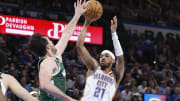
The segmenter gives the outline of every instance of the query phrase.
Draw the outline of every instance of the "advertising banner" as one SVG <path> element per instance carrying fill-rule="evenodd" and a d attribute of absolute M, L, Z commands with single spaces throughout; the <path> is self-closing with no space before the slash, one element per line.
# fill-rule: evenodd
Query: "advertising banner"
<path fill-rule="evenodd" d="M 58 40 L 61 38 L 62 32 L 67 24 L 67 23 L 51 21 L 35 19 L 19 17 L 3 15 L 0 15 L 0 33 L 3 34 L 19 35 L 24 36 L 30 36 L 34 34 L 35 33 L 39 33 L 44 35 L 48 37 L 53 39 Z M 103 44 L 103 28 L 101 27 L 89 26 L 88 30 L 87 31 L 85 39 L 85 43 L 96 44 L 100 45 Z M 70 41 L 76 42 L 81 31 L 83 26 L 81 25 L 77 25 L 73 34 L 71 38 L 70 37 Z"/>
<path fill-rule="evenodd" d="M 180 36 L 180 27 L 179 29 L 177 28 L 163 27 L 150 25 L 140 24 L 131 23 L 123 22 L 123 24 L 126 30 L 127 30 L 131 33 L 133 34 L 135 33 L 139 34 L 146 33 L 146 34 L 148 33 L 154 35 L 152 36 L 157 36 L 157 34 L 161 33 L 166 39 L 166 36 L 170 36 L 176 38 L 178 36 Z"/>

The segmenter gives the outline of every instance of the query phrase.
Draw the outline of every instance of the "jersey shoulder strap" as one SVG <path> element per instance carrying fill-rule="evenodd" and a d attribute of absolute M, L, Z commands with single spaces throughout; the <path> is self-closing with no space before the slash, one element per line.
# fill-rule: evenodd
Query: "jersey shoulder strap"
<path fill-rule="evenodd" d="M 1 75 L 2 73 L 1 71 L 0 73 L 0 79 L 2 79 Z"/>
<path fill-rule="evenodd" d="M 42 62 L 46 57 L 44 55 L 43 57 L 39 57 L 38 66 L 38 70 L 40 70 L 40 65 Z"/>

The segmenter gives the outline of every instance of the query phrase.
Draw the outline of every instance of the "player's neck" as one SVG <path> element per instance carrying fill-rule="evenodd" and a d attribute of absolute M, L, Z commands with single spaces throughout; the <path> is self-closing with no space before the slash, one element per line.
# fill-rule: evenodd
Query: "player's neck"
<path fill-rule="evenodd" d="M 105 72 L 103 73 L 108 74 L 111 70 L 111 66 L 110 66 L 102 71 Z"/>
<path fill-rule="evenodd" d="M 49 57 L 56 57 L 56 55 L 52 53 L 47 53 L 46 56 Z"/>

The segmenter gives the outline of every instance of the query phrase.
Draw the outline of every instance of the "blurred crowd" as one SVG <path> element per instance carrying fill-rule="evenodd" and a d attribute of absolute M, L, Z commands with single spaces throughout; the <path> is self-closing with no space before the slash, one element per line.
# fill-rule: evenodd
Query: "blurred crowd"
<path fill-rule="evenodd" d="M 103 20 L 107 20 L 108 17 L 109 19 L 109 15 L 116 15 L 120 17 L 122 21 L 134 22 L 138 23 L 156 25 L 161 26 L 165 26 L 180 27 L 180 1 L 178 0 L 148 0 L 99 0 L 102 4 L 104 9 Z M 17 16 L 28 17 L 42 19 L 57 21 L 62 21 L 67 22 L 72 16 L 74 11 L 73 10 L 73 6 L 72 6 L 75 1 L 76 0 L 64 0 L 66 1 L 60 0 L 52 0 L 50 3 L 49 0 L 1 0 L 0 3 L 0 14 L 14 15 Z M 95 26 L 96 25 L 100 25 L 104 22 L 100 21 L 102 22 L 96 22 Z"/>
<path fill-rule="evenodd" d="M 117 32 L 120 33 L 119 38 L 123 47 L 126 64 L 126 68 L 124 77 L 117 91 L 114 101 L 143 101 L 143 97 L 145 93 L 161 94 L 166 95 L 168 101 L 180 101 L 180 36 L 173 37 L 169 36 L 164 36 L 160 33 L 156 35 L 149 35 L 145 33 L 128 33 L 124 30 L 122 26 L 120 25 Z M 111 16 L 116 15 L 124 21 L 128 21 L 155 25 L 180 27 L 179 23 L 180 5 L 180 0 L 149 0 L 154 1 L 157 5 L 155 6 L 145 0 L 112 0 L 110 3 L 110 0 L 99 0 L 102 2 L 103 6 L 106 11 L 101 19 L 95 23 L 92 24 L 96 25 L 100 25 L 104 27 L 104 43 L 102 46 L 94 45 L 86 45 L 91 55 L 97 59 L 99 59 L 99 54 L 102 50 L 107 48 L 113 51 L 112 42 L 110 36 L 109 24 L 105 21 L 108 21 Z M 39 84 L 38 79 L 38 73 L 37 64 L 38 58 L 34 54 L 30 53 L 28 49 L 27 44 L 29 37 L 13 36 L 9 35 L 5 35 L 0 33 L 0 50 L 3 51 L 8 58 L 8 64 L 2 67 L 0 71 L 6 73 L 13 75 L 21 84 L 25 88 L 29 91 L 38 91 Z M 62 21 L 67 22 L 71 17 L 73 13 L 73 0 L 52 0 L 50 3 L 49 0 L 0 0 L 0 14 L 5 14 L 10 15 L 27 17 L 50 20 L 57 21 Z M 63 55 L 63 62 L 65 66 L 66 70 L 66 74 L 67 78 L 66 85 L 67 94 L 77 99 L 80 99 L 85 85 L 87 68 L 82 64 L 80 59 L 77 54 L 75 44 L 71 42 L 68 46 Z M 21 99 L 17 99 L 10 91 L 8 94 L 9 101 L 17 101 Z M 54 41 L 55 44 L 58 41 Z M 119 11 L 121 12 L 114 12 Z"/>
<path fill-rule="evenodd" d="M 122 1 L 121 8 L 121 15 L 123 19 L 123 20 L 128 21 L 146 24 L 156 25 L 163 26 L 169 26 L 180 27 L 180 1 L 178 0 L 120 0 Z"/>
<path fill-rule="evenodd" d="M 180 43 L 178 38 L 165 37 L 161 35 L 154 37 L 144 34 L 140 34 L 134 33 L 130 34 L 127 40 L 132 40 L 127 43 L 127 46 L 122 45 L 124 52 L 126 64 L 126 71 L 123 79 L 117 91 L 114 101 L 143 101 L 143 97 L 144 93 L 162 94 L 167 96 L 167 101 L 176 101 L 180 99 Z M 22 85 L 25 88 L 29 91 L 38 91 L 39 84 L 37 76 L 38 74 L 37 65 L 38 57 L 29 52 L 27 45 L 28 37 L 15 36 L 7 35 L 0 34 L 0 46 L 2 51 L 7 55 L 8 59 L 8 64 L 4 66 L 1 70 L 3 73 L 7 73 L 12 75 L 16 77 L 16 78 Z M 85 85 L 86 75 L 87 69 L 82 63 L 80 59 L 77 54 L 75 44 L 71 42 L 68 46 L 63 55 L 63 62 L 65 66 L 67 78 L 66 85 L 67 94 L 77 99 L 80 99 Z M 100 46 L 92 45 L 87 45 L 88 50 L 93 57 L 99 59 L 100 53 L 104 47 Z M 8 97 L 12 99 L 12 93 Z M 16 101 L 15 99 L 11 101 Z M 53 42 L 56 43 L 56 41 Z M 13 98 L 16 99 L 16 97 Z"/>

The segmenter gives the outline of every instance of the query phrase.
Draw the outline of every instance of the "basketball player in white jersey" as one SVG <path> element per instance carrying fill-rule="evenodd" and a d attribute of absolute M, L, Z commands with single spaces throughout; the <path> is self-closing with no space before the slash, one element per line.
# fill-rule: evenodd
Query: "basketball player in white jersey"
<path fill-rule="evenodd" d="M 27 90 L 23 88 L 17 80 L 12 76 L 8 74 L 5 74 L 0 72 L 0 101 L 6 101 L 7 97 L 7 92 L 9 89 L 17 96 L 25 101 L 38 101 L 37 98 L 36 98 L 32 96 L 31 95 Z M 0 51 L 0 67 L 3 67 L 6 63 L 7 65 L 7 61 L 5 62 L 6 59 L 4 53 Z"/>
<path fill-rule="evenodd" d="M 117 20 L 116 15 L 111 21 L 111 30 L 113 43 L 115 51 L 116 59 L 116 65 L 114 74 L 112 71 L 111 71 L 113 63 L 115 63 L 115 57 L 113 53 L 111 51 L 107 50 L 102 51 L 101 55 L 100 56 L 99 65 L 98 62 L 92 57 L 91 57 L 84 45 L 84 41 L 86 33 L 88 27 L 91 23 L 93 21 L 88 21 L 86 20 L 81 33 L 80 34 L 77 43 L 76 42 L 77 51 L 81 59 L 88 69 L 87 76 L 86 85 L 83 94 L 83 98 L 82 96 L 81 101 L 112 101 L 116 91 L 116 89 L 118 86 L 123 77 L 124 73 L 124 61 L 123 52 L 116 32 L 117 26 Z"/>
<path fill-rule="evenodd" d="M 26 89 L 24 89 L 14 77 L 8 74 L 5 74 L 0 72 L 0 84 L 2 93 L 5 99 L 6 97 L 7 99 L 7 92 L 9 89 L 17 96 L 25 101 L 38 101 L 37 98 L 36 98 L 32 96 L 31 95 Z"/>

